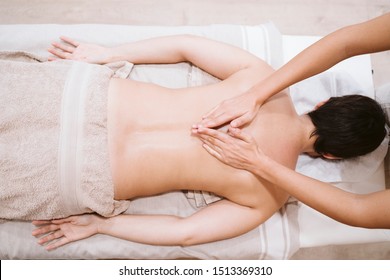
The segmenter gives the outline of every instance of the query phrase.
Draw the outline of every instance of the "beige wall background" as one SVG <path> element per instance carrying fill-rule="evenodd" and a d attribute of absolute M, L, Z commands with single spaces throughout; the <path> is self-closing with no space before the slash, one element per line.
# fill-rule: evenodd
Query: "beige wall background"
<path fill-rule="evenodd" d="M 142 25 L 205 25 L 219 23 L 242 24 L 252 25 L 261 23 L 272 20 L 284 35 L 318 35 L 323 36 L 346 25 L 364 21 L 390 11 L 390 0 L 111 0 L 0 0 L 0 24 L 27 24 L 50 23 L 65 24 L 88 23 Z M 302 249 L 295 255 L 293 259 L 390 259 L 390 242 L 386 243 L 362 244 L 343 246 L 330 246 L 306 249 Z M 390 81 L 390 51 L 372 55 L 374 84 L 378 87 Z"/>

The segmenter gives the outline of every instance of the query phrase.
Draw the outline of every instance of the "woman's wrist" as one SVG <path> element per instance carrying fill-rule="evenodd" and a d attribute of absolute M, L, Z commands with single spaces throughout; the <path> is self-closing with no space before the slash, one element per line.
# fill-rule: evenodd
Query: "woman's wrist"
<path fill-rule="evenodd" d="M 104 53 L 106 53 L 105 54 L 103 59 L 105 63 L 109 63 L 119 61 L 124 60 L 121 55 L 120 53 L 120 49 L 117 47 L 110 47 L 106 48 L 106 49 Z"/>
<path fill-rule="evenodd" d="M 96 220 L 95 218 L 94 224 L 95 222 L 96 233 L 99 234 L 105 234 L 105 229 L 106 229 L 109 218 L 106 218 L 95 216 Z"/>

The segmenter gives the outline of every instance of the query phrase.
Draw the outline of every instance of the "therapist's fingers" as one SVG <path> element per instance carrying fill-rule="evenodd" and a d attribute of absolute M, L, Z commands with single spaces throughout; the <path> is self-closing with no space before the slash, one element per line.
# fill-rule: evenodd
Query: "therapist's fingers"
<path fill-rule="evenodd" d="M 254 141 L 253 137 L 250 134 L 246 133 L 240 129 L 238 128 L 233 127 L 229 127 L 228 132 L 228 134 L 234 137 L 242 140 L 248 143 L 250 143 Z"/>
<path fill-rule="evenodd" d="M 221 147 L 223 147 L 225 143 L 218 139 L 207 135 L 198 135 L 198 137 L 202 142 L 210 147 L 217 152 L 221 154 L 223 152 Z"/>
<path fill-rule="evenodd" d="M 205 139 L 210 138 L 210 137 L 215 140 L 212 141 L 220 141 L 224 143 L 228 143 L 226 142 L 233 140 L 229 137 L 231 136 L 237 138 L 244 141 L 248 143 L 254 142 L 254 141 L 253 137 L 249 134 L 238 128 L 230 127 L 229 126 L 228 132 L 227 134 L 218 130 L 203 127 L 199 127 L 197 131 L 198 132 L 197 134 L 199 138 Z M 213 144 L 217 144 L 216 142 Z"/>
<path fill-rule="evenodd" d="M 222 155 L 215 150 L 211 145 L 204 143 L 202 146 L 207 152 L 219 160 L 223 161 Z"/>
<path fill-rule="evenodd" d="M 225 100 L 220 104 L 216 106 L 203 116 L 201 122 L 197 125 L 201 125 L 209 128 L 213 128 L 228 123 L 240 115 L 236 113 L 230 105 L 231 100 Z"/>
<path fill-rule="evenodd" d="M 196 134 L 200 137 L 206 137 L 208 136 L 219 140 L 220 141 L 224 142 L 228 139 L 228 135 L 225 133 L 218 130 L 201 126 L 196 129 Z"/>
<path fill-rule="evenodd" d="M 255 114 L 251 112 L 248 112 L 236 118 L 237 119 L 232 120 L 230 124 L 231 126 L 236 128 L 241 127 L 248 123 L 250 123 L 253 119 L 255 115 Z"/>
<path fill-rule="evenodd" d="M 219 138 L 224 138 L 224 136 L 226 137 L 227 135 L 218 131 L 212 130 L 214 129 L 209 129 L 205 128 L 204 131 L 206 131 L 210 134 L 197 134 L 197 137 L 201 140 L 203 144 L 202 146 L 206 151 L 219 160 L 223 162 L 224 162 L 224 153 L 222 148 L 225 144 L 225 143 L 215 136 L 222 136 Z"/>
<path fill-rule="evenodd" d="M 223 112 L 221 113 L 217 112 L 213 113 L 215 114 L 208 115 L 202 118 L 201 122 L 200 123 L 202 126 L 210 128 L 214 128 L 218 126 L 220 126 L 229 122 L 235 118 L 236 116 L 229 113 Z"/>

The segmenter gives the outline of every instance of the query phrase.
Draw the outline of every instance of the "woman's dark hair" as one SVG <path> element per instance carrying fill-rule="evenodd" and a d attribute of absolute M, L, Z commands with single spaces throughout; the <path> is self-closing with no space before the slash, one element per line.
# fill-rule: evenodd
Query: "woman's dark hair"
<path fill-rule="evenodd" d="M 324 104 L 317 109 L 308 113 L 316 129 L 311 136 L 317 136 L 314 146 L 315 151 L 320 154 L 327 153 L 344 159 L 363 155 L 373 151 L 378 147 L 383 140 L 386 134 L 385 124 L 386 120 L 385 114 L 380 105 L 374 100 L 368 97 L 360 95 L 347 95 L 340 97 L 332 97 Z"/>

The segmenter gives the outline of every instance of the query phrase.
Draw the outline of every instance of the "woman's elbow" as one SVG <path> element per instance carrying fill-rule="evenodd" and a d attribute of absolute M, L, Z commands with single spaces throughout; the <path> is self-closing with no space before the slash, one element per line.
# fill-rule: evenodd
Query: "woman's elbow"
<path fill-rule="evenodd" d="M 209 234 L 205 234 L 205 230 L 201 228 L 195 224 L 189 223 L 183 219 L 181 224 L 180 229 L 177 233 L 176 239 L 178 244 L 176 245 L 184 247 L 202 244 L 205 243 L 214 241 Z"/>
<path fill-rule="evenodd" d="M 208 241 L 203 240 L 202 241 L 200 237 L 199 228 L 197 231 L 191 227 L 191 229 L 186 229 L 185 232 L 182 233 L 179 238 L 179 246 L 185 247 L 190 246 L 197 245 L 202 243 L 206 243 Z"/>

